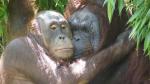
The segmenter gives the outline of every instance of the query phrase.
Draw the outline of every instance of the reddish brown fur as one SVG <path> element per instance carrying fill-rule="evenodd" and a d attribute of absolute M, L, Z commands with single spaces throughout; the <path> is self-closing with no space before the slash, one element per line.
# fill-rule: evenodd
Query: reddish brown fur
<path fill-rule="evenodd" d="M 135 50 L 132 54 L 130 58 L 129 63 L 128 69 L 126 74 L 124 84 L 150 84 L 150 61 L 148 57 L 149 56 L 144 55 L 143 48 L 138 49 L 137 51 Z"/>
<path fill-rule="evenodd" d="M 67 18 L 70 17 L 73 13 L 74 12 L 78 9 L 84 4 L 86 4 L 85 1 L 86 0 L 68 0 L 68 3 L 65 9 L 64 15 L 66 19 Z"/>
<path fill-rule="evenodd" d="M 101 6 L 103 5 L 102 4 L 90 3 L 89 0 L 75 0 L 79 2 L 81 3 L 77 3 L 73 2 L 74 0 L 69 0 L 68 4 L 67 5 L 66 9 L 64 13 L 65 17 L 68 18 L 76 11 L 83 8 L 83 7 L 87 6 L 89 9 L 91 11 L 96 14 L 100 21 L 101 29 L 101 39 L 100 46 L 101 44 L 101 49 L 106 47 L 113 43 L 116 38 L 116 36 L 124 30 L 126 26 L 125 24 L 126 24 L 128 17 L 124 10 L 121 16 L 118 15 L 118 11 L 116 9 L 115 11 L 112 19 L 112 23 L 110 25 L 107 17 L 106 8 Z M 132 53 L 130 58 L 129 59 L 129 63 L 127 72 L 125 77 L 125 81 L 123 81 L 120 83 L 127 84 L 150 84 L 150 61 L 143 53 L 143 48 L 142 48 L 137 51 L 130 51 L 134 53 Z M 79 6 L 74 6 L 77 5 Z M 75 5 L 72 5 L 73 4 Z"/>

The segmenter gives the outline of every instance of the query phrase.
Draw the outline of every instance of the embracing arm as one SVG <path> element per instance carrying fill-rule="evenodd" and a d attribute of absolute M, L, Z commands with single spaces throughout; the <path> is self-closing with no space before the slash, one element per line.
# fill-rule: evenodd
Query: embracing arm
<path fill-rule="evenodd" d="M 123 39 L 122 39 L 118 41 L 109 47 L 101 51 L 90 58 L 88 60 L 86 63 L 87 63 L 86 65 L 86 69 L 85 73 L 81 76 L 81 79 L 89 80 L 93 78 L 98 72 L 101 72 L 112 64 L 119 61 L 128 55 L 133 48 L 135 48 L 135 42 L 132 40 L 130 40 L 125 38 Z"/>

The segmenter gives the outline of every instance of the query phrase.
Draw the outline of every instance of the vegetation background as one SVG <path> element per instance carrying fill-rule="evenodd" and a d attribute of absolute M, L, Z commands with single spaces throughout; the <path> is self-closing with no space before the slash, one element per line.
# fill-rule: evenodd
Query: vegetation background
<path fill-rule="evenodd" d="M 108 6 L 107 7 L 107 12 L 110 23 L 114 10 L 117 9 L 119 10 L 119 15 L 120 15 L 123 8 L 125 8 L 128 13 L 130 17 L 127 23 L 127 25 L 128 23 L 130 28 L 133 28 L 131 33 L 130 36 L 131 39 L 135 39 L 137 42 L 137 47 L 138 49 L 139 45 L 144 45 L 144 50 L 148 57 L 149 56 L 150 58 L 150 0 L 105 0 L 104 5 Z M 5 46 L 7 41 L 6 42 L 7 30 L 6 31 L 8 16 L 9 15 L 8 10 L 8 1 L 10 0 L 0 0 L 0 53 L 2 52 Z M 37 5 L 38 5 L 40 10 L 51 9 L 56 10 L 62 13 L 63 13 L 65 6 L 68 0 L 36 0 Z M 118 5 L 116 9 L 116 4 Z"/>

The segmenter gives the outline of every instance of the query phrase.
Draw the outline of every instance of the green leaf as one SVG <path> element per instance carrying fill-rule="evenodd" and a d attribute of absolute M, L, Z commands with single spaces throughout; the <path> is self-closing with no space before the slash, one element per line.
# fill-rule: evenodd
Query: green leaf
<path fill-rule="evenodd" d="M 42 9 L 48 9 L 48 1 L 50 0 L 39 0 L 39 4 Z"/>
<path fill-rule="evenodd" d="M 145 0 L 133 0 L 132 3 L 133 4 L 137 6 L 139 6 L 143 5 L 144 1 Z"/>
<path fill-rule="evenodd" d="M 150 0 L 144 0 L 145 2 L 144 1 L 145 4 L 143 5 L 147 5 L 145 6 L 149 8 L 150 6 Z"/>
<path fill-rule="evenodd" d="M 150 32 L 146 35 L 144 43 L 144 50 L 147 54 L 148 51 L 149 55 L 150 55 L 149 51 L 150 53 L 149 48 L 150 50 Z"/>
<path fill-rule="evenodd" d="M 128 23 L 132 22 L 141 15 L 141 14 L 144 9 L 144 7 L 138 10 L 136 10 L 136 12 L 132 15 L 128 21 Z"/>
<path fill-rule="evenodd" d="M 150 9 L 148 9 L 148 11 L 146 15 L 147 18 L 150 19 Z"/>
<path fill-rule="evenodd" d="M 136 37 L 138 33 L 137 31 L 139 26 L 140 26 L 141 22 L 140 21 L 136 21 L 138 22 L 134 22 L 137 24 L 133 26 L 132 25 L 133 29 L 131 32 L 129 37 L 131 38 L 135 38 L 138 39 Z"/>
<path fill-rule="evenodd" d="M 1 7 L 0 8 L 0 19 L 2 19 L 5 15 L 5 9 Z"/>
<path fill-rule="evenodd" d="M 105 0 L 103 4 L 103 6 L 107 4 L 108 0 Z"/>
<path fill-rule="evenodd" d="M 121 15 L 121 13 L 124 7 L 124 0 L 118 0 L 118 5 L 119 15 Z"/>
<path fill-rule="evenodd" d="M 115 8 L 115 1 L 113 0 L 108 0 L 107 5 L 107 11 L 109 22 L 111 23 L 112 18 Z"/>
<path fill-rule="evenodd" d="M 137 0 L 139 1 L 135 1 L 137 2 L 137 6 L 141 6 L 144 2 L 144 0 Z"/>
<path fill-rule="evenodd" d="M 3 29 L 2 25 L 0 23 L 0 35 L 1 37 L 4 31 L 3 30 Z"/>
<path fill-rule="evenodd" d="M 146 18 L 146 15 L 142 20 L 141 18 L 141 22 L 139 23 L 141 23 L 139 27 L 140 28 L 141 28 L 145 25 L 148 20 L 148 18 Z"/>
<path fill-rule="evenodd" d="M 59 0 L 55 0 L 55 6 L 56 8 L 59 4 Z"/>

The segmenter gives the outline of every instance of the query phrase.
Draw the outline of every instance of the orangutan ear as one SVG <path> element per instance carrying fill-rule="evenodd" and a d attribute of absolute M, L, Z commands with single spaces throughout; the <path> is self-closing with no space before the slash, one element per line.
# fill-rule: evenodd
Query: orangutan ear
<path fill-rule="evenodd" d="M 33 19 L 31 22 L 31 27 L 29 28 L 29 32 L 35 35 L 41 35 L 41 32 L 39 24 L 37 19 Z"/>

